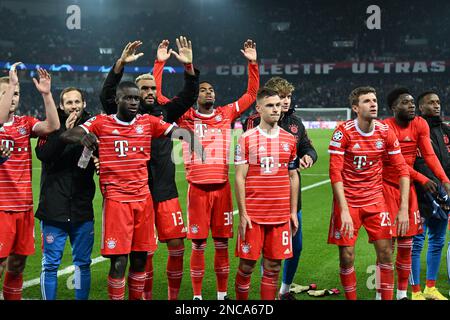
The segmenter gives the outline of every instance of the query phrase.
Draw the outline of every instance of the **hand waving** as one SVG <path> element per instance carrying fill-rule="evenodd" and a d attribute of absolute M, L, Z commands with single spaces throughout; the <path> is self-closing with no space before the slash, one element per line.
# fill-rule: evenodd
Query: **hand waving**
<path fill-rule="evenodd" d="M 178 53 L 172 50 L 171 49 L 171 54 L 172 54 L 182 63 L 187 64 L 192 63 L 193 59 L 192 46 L 191 41 L 186 39 L 186 37 L 181 36 L 175 40 L 178 48 Z"/>
<path fill-rule="evenodd" d="M 245 42 L 244 43 L 244 48 L 243 50 L 241 49 L 242 54 L 251 62 L 256 62 L 257 60 L 257 54 L 256 47 L 256 43 L 249 39 Z"/>
<path fill-rule="evenodd" d="M 142 41 L 135 41 L 133 42 L 129 42 L 125 47 L 120 58 L 120 60 L 124 63 L 122 64 L 127 64 L 131 62 L 138 60 L 142 55 L 143 57 L 144 53 L 136 53 L 136 50 L 142 45 Z"/>
<path fill-rule="evenodd" d="M 172 53 L 172 49 L 169 50 L 168 48 L 169 44 L 169 40 L 163 40 L 159 45 L 157 51 L 157 60 L 160 61 L 167 61 L 170 57 Z"/>
<path fill-rule="evenodd" d="M 39 81 L 34 78 L 33 77 L 33 81 L 38 91 L 42 94 L 48 94 L 50 93 L 51 83 L 51 77 L 49 73 L 44 69 L 40 68 L 38 68 Z"/>
<path fill-rule="evenodd" d="M 12 86 L 16 86 L 18 83 L 19 82 L 17 72 L 17 66 L 23 63 L 21 62 L 16 62 L 10 67 L 9 76 L 10 85 Z"/>

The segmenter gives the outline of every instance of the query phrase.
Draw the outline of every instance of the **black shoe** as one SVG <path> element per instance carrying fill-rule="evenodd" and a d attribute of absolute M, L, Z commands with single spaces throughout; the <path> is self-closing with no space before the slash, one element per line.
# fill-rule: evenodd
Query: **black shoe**
<path fill-rule="evenodd" d="M 293 293 L 289 292 L 283 294 L 279 294 L 278 299 L 281 300 L 297 300 L 294 295 Z"/>

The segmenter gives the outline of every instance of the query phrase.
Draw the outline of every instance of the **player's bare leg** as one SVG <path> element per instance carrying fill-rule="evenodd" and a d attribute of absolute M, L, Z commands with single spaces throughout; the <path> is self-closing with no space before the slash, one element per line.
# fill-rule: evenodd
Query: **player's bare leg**
<path fill-rule="evenodd" d="M 277 260 L 265 258 L 263 260 L 263 275 L 261 281 L 261 285 L 260 292 L 262 300 L 275 300 L 277 292 L 277 287 L 279 275 L 281 267 L 282 260 Z"/>
<path fill-rule="evenodd" d="M 392 260 L 392 243 L 391 239 L 385 239 L 381 240 L 373 241 L 377 256 L 377 277 L 379 277 L 376 282 L 379 287 L 376 289 L 381 291 L 381 300 L 392 300 L 393 296 L 394 278 L 394 274 Z"/>
<path fill-rule="evenodd" d="M 110 268 L 108 276 L 108 295 L 111 300 L 123 300 L 125 295 L 125 273 L 127 265 L 128 259 L 128 255 L 111 255 L 107 257 L 110 258 Z"/>
<path fill-rule="evenodd" d="M 177 239 L 173 239 L 167 240 L 168 254 L 168 259 L 166 271 L 168 280 L 168 300 L 177 300 L 181 284 L 183 273 L 184 244 L 182 237 Z"/>
<path fill-rule="evenodd" d="M 235 288 L 236 300 L 248 300 L 248 297 L 251 279 L 251 275 L 253 272 L 257 261 L 240 258 L 238 269 L 236 276 L 235 283 Z"/>
<path fill-rule="evenodd" d="M 5 278 L 3 284 L 3 295 L 5 300 L 22 300 L 23 276 L 23 272 L 25 268 L 26 260 L 27 256 L 21 255 L 11 254 L 7 260 L 6 267 L 6 271 Z"/>
<path fill-rule="evenodd" d="M 227 287 L 229 275 L 229 267 L 228 244 L 228 238 L 214 238 L 215 253 L 214 260 L 214 268 L 216 276 L 217 290 L 217 299 L 222 300 L 227 299 Z"/>
<path fill-rule="evenodd" d="M 354 267 L 354 263 L 355 257 L 354 247 L 350 246 L 339 246 L 340 275 L 341 282 L 345 291 L 345 295 L 347 300 L 357 300 L 357 292 L 356 290 L 357 286 L 356 275 Z"/>
<path fill-rule="evenodd" d="M 202 300 L 202 283 L 205 271 L 205 260 L 204 253 L 206 246 L 206 239 L 192 239 L 192 250 L 190 262 L 190 269 L 191 279 L 194 297 L 193 296 L 194 300 Z"/>

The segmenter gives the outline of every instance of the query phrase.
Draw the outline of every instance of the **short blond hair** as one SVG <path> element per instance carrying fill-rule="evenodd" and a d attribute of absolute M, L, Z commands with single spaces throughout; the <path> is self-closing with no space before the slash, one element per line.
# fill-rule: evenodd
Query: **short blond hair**
<path fill-rule="evenodd" d="M 140 75 L 135 79 L 135 83 L 138 84 L 139 81 L 144 80 L 154 80 L 154 76 L 153 75 L 149 73 L 145 73 Z"/>
<path fill-rule="evenodd" d="M 264 87 L 268 88 L 275 91 L 280 95 L 284 95 L 291 94 L 294 90 L 295 88 L 290 82 L 283 78 L 276 76 L 278 77 L 273 77 L 268 80 L 265 84 Z"/>

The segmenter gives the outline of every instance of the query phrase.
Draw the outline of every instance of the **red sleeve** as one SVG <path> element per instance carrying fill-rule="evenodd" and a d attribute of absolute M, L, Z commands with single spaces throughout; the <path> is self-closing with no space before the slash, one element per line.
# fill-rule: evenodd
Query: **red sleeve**
<path fill-rule="evenodd" d="M 37 137 L 34 133 L 34 128 L 37 123 L 41 122 L 40 120 L 34 117 L 30 116 L 26 116 L 26 120 L 31 137 Z"/>
<path fill-rule="evenodd" d="M 328 152 L 330 154 L 329 173 L 330 179 L 332 184 L 343 181 L 342 177 L 342 173 L 344 165 L 344 160 L 345 150 L 348 143 L 348 135 L 341 124 L 333 133 L 332 138 L 329 145 Z"/>
<path fill-rule="evenodd" d="M 423 185 L 428 182 L 429 179 L 425 176 L 419 172 L 415 170 L 410 166 L 408 166 L 409 170 L 410 178 L 411 180 L 416 181 Z"/>
<path fill-rule="evenodd" d="M 259 89 L 259 68 L 258 64 L 248 63 L 248 85 L 246 93 L 241 96 L 238 100 L 231 103 L 224 107 L 230 115 L 233 120 L 237 118 L 245 111 L 255 102 L 258 89 Z"/>
<path fill-rule="evenodd" d="M 291 152 L 289 160 L 289 162 L 294 161 L 297 157 L 297 147 L 296 142 L 294 136 L 291 142 L 292 144 Z"/>
<path fill-rule="evenodd" d="M 156 94 L 157 102 L 162 105 L 166 104 L 171 101 L 171 100 L 163 95 L 162 90 L 162 79 L 164 68 L 165 63 L 166 62 L 162 61 L 155 60 L 154 64 L 153 73 L 156 85 Z"/>
<path fill-rule="evenodd" d="M 406 163 L 404 158 L 401 152 L 400 144 L 393 130 L 389 127 L 387 132 L 386 143 L 386 149 L 389 159 L 390 163 L 397 169 L 398 175 L 400 177 L 404 176 L 409 177 L 409 167 Z"/>
<path fill-rule="evenodd" d="M 432 171 L 437 178 L 443 183 L 450 183 L 450 182 L 443 169 L 439 160 L 435 154 L 433 148 L 431 144 L 430 132 L 429 127 L 426 121 L 419 117 L 420 121 L 419 124 L 419 132 L 418 143 L 421 154 L 425 161 L 427 165 Z"/>
<path fill-rule="evenodd" d="M 160 137 L 169 133 L 173 127 L 173 125 L 165 122 L 165 121 L 159 118 L 149 115 L 148 116 L 151 127 L 151 133 L 152 137 Z"/>
<path fill-rule="evenodd" d="M 100 136 L 100 128 L 102 127 L 103 119 L 104 121 L 104 116 L 102 115 L 98 115 L 93 117 L 92 117 L 82 124 L 79 126 L 82 128 L 87 132 L 85 133 L 92 133 L 96 135 L 97 137 Z"/>
<path fill-rule="evenodd" d="M 241 136 L 238 141 L 238 144 L 236 145 L 235 156 L 235 165 L 243 164 L 247 164 L 248 162 L 248 145 L 247 141 L 246 136 Z"/>

